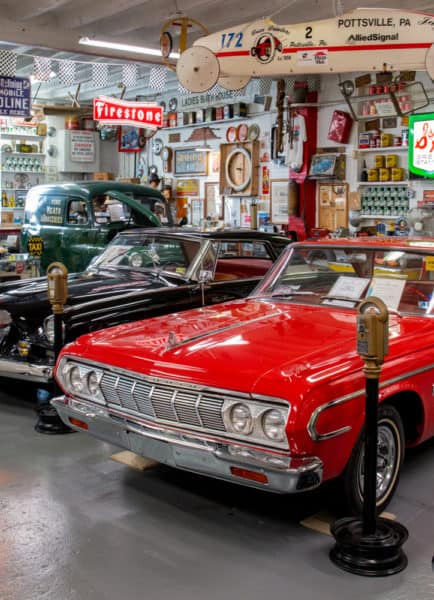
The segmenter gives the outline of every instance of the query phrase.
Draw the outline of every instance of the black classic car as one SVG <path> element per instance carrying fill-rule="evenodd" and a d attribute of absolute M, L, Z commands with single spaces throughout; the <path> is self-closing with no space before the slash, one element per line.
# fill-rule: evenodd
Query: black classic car
<path fill-rule="evenodd" d="M 96 257 L 85 271 L 68 275 L 68 297 L 64 313 L 64 344 L 72 341 L 81 334 L 123 323 L 248 296 L 290 240 L 280 235 L 249 230 L 228 230 L 213 232 L 175 228 L 130 229 L 119 233 L 100 255 Z M 51 382 L 54 359 L 54 320 L 48 300 L 47 279 L 41 278 L 0 284 L 0 377 L 10 377 L 44 384 Z"/>

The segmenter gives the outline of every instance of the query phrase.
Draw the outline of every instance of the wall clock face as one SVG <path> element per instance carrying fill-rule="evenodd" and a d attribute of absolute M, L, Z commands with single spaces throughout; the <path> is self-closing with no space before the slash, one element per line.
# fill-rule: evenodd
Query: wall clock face
<path fill-rule="evenodd" d="M 234 148 L 228 155 L 226 159 L 225 170 L 226 180 L 233 191 L 238 192 L 243 191 L 250 183 L 252 175 L 252 166 L 251 155 L 247 149 L 241 147 L 239 148 Z"/>
<path fill-rule="evenodd" d="M 163 146 L 164 145 L 162 139 L 158 138 L 154 138 L 152 142 L 152 145 L 153 153 L 158 156 L 162 152 Z"/>

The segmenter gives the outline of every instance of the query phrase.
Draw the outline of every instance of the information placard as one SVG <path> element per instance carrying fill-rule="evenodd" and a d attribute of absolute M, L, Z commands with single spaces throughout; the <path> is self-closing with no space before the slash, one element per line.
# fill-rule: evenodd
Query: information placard
<path fill-rule="evenodd" d="M 25 117 L 30 115 L 31 103 L 31 86 L 30 79 L 26 78 L 16 77 L 0 76 L 0 115 L 4 115 L 14 117 Z"/>

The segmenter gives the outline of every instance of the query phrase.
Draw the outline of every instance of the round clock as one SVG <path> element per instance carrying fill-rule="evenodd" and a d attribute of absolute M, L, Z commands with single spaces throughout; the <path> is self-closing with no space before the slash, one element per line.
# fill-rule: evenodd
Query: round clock
<path fill-rule="evenodd" d="M 152 149 L 154 154 L 158 156 L 160 155 L 163 149 L 163 144 L 164 146 L 163 140 L 160 138 L 154 138 L 152 142 Z"/>
<path fill-rule="evenodd" d="M 169 110 L 173 112 L 177 110 L 178 103 L 177 98 L 174 97 L 169 100 Z"/>
<path fill-rule="evenodd" d="M 226 180 L 233 191 L 238 192 L 245 190 L 251 181 L 252 173 L 252 165 L 251 156 L 248 150 L 242 147 L 236 147 L 227 155 L 225 166 L 225 172 Z"/>
<path fill-rule="evenodd" d="M 235 127 L 232 126 L 227 129 L 226 136 L 227 141 L 231 143 L 235 142 L 237 137 L 237 131 Z"/>
<path fill-rule="evenodd" d="M 248 126 L 243 123 L 238 126 L 237 131 L 237 137 L 238 141 L 243 142 L 245 142 L 248 138 Z"/>

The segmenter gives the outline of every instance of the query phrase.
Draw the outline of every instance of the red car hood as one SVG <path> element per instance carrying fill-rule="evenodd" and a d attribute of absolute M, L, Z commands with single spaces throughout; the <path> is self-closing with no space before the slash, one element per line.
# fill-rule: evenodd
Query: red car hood
<path fill-rule="evenodd" d="M 344 372 L 362 368 L 362 361 L 355 352 L 356 312 L 351 310 L 283 304 L 247 299 L 146 320 L 116 327 L 83 336 L 65 348 L 64 352 L 128 370 L 149 375 L 221 388 L 260 394 L 285 396 L 282 384 L 287 382 L 289 387 L 302 380 L 316 381 L 331 377 L 341 377 Z M 412 335 L 415 346 L 422 339 L 425 320 L 413 318 Z M 405 320 L 393 318 L 391 324 L 392 338 L 401 339 L 405 332 Z"/>

